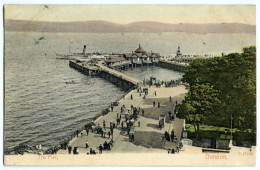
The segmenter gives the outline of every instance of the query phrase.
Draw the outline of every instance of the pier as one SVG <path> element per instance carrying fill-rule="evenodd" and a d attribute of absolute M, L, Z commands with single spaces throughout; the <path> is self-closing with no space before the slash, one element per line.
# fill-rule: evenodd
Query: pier
<path fill-rule="evenodd" d="M 88 65 L 81 62 L 77 60 L 70 60 L 69 63 L 70 67 L 72 67 L 77 70 L 87 75 L 91 75 L 91 76 L 95 75 L 99 73 L 99 68 L 96 66 L 92 65 Z"/>
<path fill-rule="evenodd" d="M 107 79 L 113 83 L 115 83 L 124 86 L 137 86 L 141 84 L 141 81 L 132 77 L 122 73 L 113 69 L 111 69 L 105 66 L 100 63 L 96 65 L 98 66 L 100 70 L 100 74 L 99 75 L 104 78 Z"/>
<path fill-rule="evenodd" d="M 127 75 L 115 70 L 102 65 L 102 63 L 98 63 L 91 66 L 92 65 L 82 63 L 82 62 L 75 60 L 70 60 L 69 63 L 70 66 L 79 71 L 87 75 L 97 75 L 107 80 L 124 88 L 130 88 L 134 86 L 137 86 L 141 84 L 141 81 Z"/>
<path fill-rule="evenodd" d="M 173 149 L 178 152 L 183 130 L 183 119 L 178 119 L 174 114 L 175 120 L 170 117 L 169 112 L 173 113 L 176 103 L 180 103 L 184 98 L 187 91 L 184 85 L 168 88 L 164 85 L 160 87 L 150 86 L 143 85 L 141 81 L 106 66 L 101 62 L 96 63 L 91 66 L 78 61 L 70 61 L 70 66 L 84 73 L 94 72 L 97 75 L 113 83 L 125 88 L 135 87 L 112 107 L 108 108 L 106 113 L 96 118 L 91 124 L 91 129 L 88 133 L 85 128 L 89 125 L 90 122 L 86 123 L 85 127 L 77 130 L 77 135 L 71 138 L 67 145 L 77 149 L 77 154 L 91 154 L 93 149 L 98 155 L 100 146 L 107 142 L 109 143 L 110 149 L 103 151 L 111 153 L 120 152 L 153 152 L 166 153 L 173 150 Z M 68 154 L 68 148 L 58 149 L 58 154 Z M 165 133 L 171 134 L 173 130 L 175 135 L 171 140 L 165 137 Z M 165 119 L 162 124 L 161 118 Z M 183 68 L 175 67 L 178 69 L 185 69 Z M 86 147 L 86 142 L 88 143 L 88 147 Z M 119 124 L 118 122 L 119 116 L 120 117 Z M 101 127 L 102 134 L 100 131 Z"/>
<path fill-rule="evenodd" d="M 179 63 L 172 61 L 164 60 L 160 60 L 157 65 L 161 67 L 166 68 L 172 70 L 183 72 L 184 72 L 185 68 L 189 65 L 186 63 Z"/>

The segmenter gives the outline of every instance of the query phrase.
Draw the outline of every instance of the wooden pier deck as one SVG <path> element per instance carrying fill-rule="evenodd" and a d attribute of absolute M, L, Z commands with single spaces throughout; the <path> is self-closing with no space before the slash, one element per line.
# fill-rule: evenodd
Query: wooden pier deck
<path fill-rule="evenodd" d="M 87 64 L 80 62 L 75 61 L 77 60 L 70 60 L 69 63 L 70 66 L 84 73 L 85 74 L 90 75 L 94 75 L 98 73 L 99 72 L 99 68 L 96 66 Z"/>
<path fill-rule="evenodd" d="M 158 64 L 158 66 L 165 68 L 166 68 L 177 71 L 184 72 L 185 68 L 190 64 L 184 63 L 180 63 L 172 61 L 164 60 L 160 60 Z"/>
<path fill-rule="evenodd" d="M 141 85 L 142 82 L 139 80 L 125 74 L 115 70 L 107 67 L 107 66 L 102 65 L 102 63 L 100 63 L 93 65 L 92 66 L 81 62 L 78 62 L 74 60 L 70 60 L 69 65 L 74 68 L 88 75 L 93 75 L 100 74 L 101 77 L 108 78 L 114 83 L 119 84 L 123 86 L 136 86 Z"/>
<path fill-rule="evenodd" d="M 140 85 L 141 81 L 132 77 L 127 75 L 115 70 L 109 68 L 105 66 L 100 63 L 96 65 L 99 67 L 100 71 L 103 71 L 109 74 L 119 78 L 127 82 L 137 86 L 138 85 Z"/>
<path fill-rule="evenodd" d="M 166 60 L 160 60 L 160 62 L 163 62 L 176 65 L 181 66 L 187 67 L 189 64 L 187 63 L 178 62 Z"/>

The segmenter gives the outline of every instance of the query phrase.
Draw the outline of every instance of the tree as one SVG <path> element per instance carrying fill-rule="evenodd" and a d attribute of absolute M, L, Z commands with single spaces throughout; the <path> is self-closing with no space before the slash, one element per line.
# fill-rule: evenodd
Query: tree
<path fill-rule="evenodd" d="M 216 57 L 209 59 L 199 59 L 192 62 L 185 70 L 183 81 L 189 85 L 189 91 L 182 104 L 178 106 L 179 112 L 179 116 L 194 122 L 197 129 L 195 129 L 197 134 L 199 130 L 199 124 L 217 125 L 219 126 L 230 127 L 231 117 L 233 117 L 233 126 L 242 130 L 249 129 L 253 129 L 254 132 L 256 128 L 256 47 L 254 46 L 243 48 L 243 53 L 234 53 L 221 57 Z"/>
<path fill-rule="evenodd" d="M 200 124 L 203 124 L 208 121 L 207 119 L 210 115 L 211 112 L 216 105 L 219 104 L 220 100 L 218 98 L 218 91 L 217 91 L 208 83 L 197 83 L 190 87 L 190 89 L 188 93 L 185 97 L 185 98 L 184 102 L 180 105 L 177 106 L 178 113 L 178 117 L 187 119 L 190 123 L 191 121 L 194 126 L 195 131 L 197 139 L 199 136 L 200 128 Z"/>

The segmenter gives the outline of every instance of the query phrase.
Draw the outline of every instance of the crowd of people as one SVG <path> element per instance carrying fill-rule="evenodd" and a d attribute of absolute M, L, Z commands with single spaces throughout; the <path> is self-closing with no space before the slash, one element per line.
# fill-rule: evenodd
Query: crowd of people
<path fill-rule="evenodd" d="M 105 150 L 111 150 L 113 146 L 113 142 L 114 129 L 117 128 L 121 128 L 121 131 L 125 131 L 129 137 L 129 142 L 134 142 L 135 138 L 134 133 L 131 133 L 131 130 L 134 124 L 137 120 L 138 116 L 141 111 L 143 117 L 144 115 L 144 110 L 133 106 L 132 104 L 130 108 L 128 108 L 124 105 L 121 105 L 119 112 L 115 115 L 117 115 L 114 121 L 108 122 L 107 123 L 104 119 L 102 122 L 100 127 L 100 123 L 96 126 L 93 122 L 89 124 L 85 125 L 85 129 L 87 137 L 89 134 L 90 130 L 94 133 L 99 134 L 101 138 L 105 138 L 106 139 L 103 144 L 99 144 L 96 149 L 98 149 L 100 154 Z M 69 143 L 63 143 L 62 145 L 61 143 L 61 148 L 68 149 L 69 154 L 73 153 L 74 154 L 79 154 L 78 147 L 76 147 L 72 148 L 72 147 L 67 144 Z M 174 130 L 172 130 L 170 134 L 166 131 L 164 134 L 165 139 L 168 141 L 173 142 L 177 140 Z M 148 93 L 148 88 L 143 88 L 139 87 L 138 86 L 137 91 L 140 95 L 144 94 L 144 98 Z M 86 141 L 85 144 L 85 148 L 89 150 L 90 151 L 86 154 L 96 154 L 96 151 L 94 149 L 90 148 L 88 141 Z M 114 108 L 115 104 L 111 103 L 109 111 L 107 109 L 103 111 L 103 115 L 108 113 L 109 112 L 114 112 Z M 168 112 L 170 120 L 174 120 L 174 116 L 177 112 L 175 108 L 173 113 L 170 111 Z M 160 101 L 157 102 L 153 101 L 153 107 L 157 107 L 160 108 L 161 106 Z M 167 153 L 178 152 L 178 148 L 170 151 Z M 133 94 L 131 94 L 129 99 L 133 100 L 134 98 Z M 155 90 L 152 95 L 157 96 L 157 92 Z M 76 136 L 79 137 L 79 132 L 78 129 L 76 132 Z M 169 99 L 171 103 L 172 101 L 171 95 Z M 140 127 L 140 121 L 138 121 L 138 127 Z M 176 100 L 176 104 L 177 106 L 177 102 Z M 163 127 L 162 125 L 161 128 Z"/>
<path fill-rule="evenodd" d="M 110 138 L 112 139 L 108 142 L 106 141 L 102 144 L 101 144 L 97 147 L 99 151 L 100 155 L 104 150 L 111 150 L 111 149 L 113 145 L 113 137 L 114 129 L 119 127 L 121 124 L 121 130 L 127 131 L 127 135 L 129 135 L 129 141 L 132 142 L 134 141 L 134 134 L 132 133 L 130 134 L 131 129 L 137 119 L 137 115 L 139 114 L 139 110 L 135 107 L 132 104 L 130 108 L 131 109 L 127 109 L 125 105 L 122 105 L 120 109 L 120 113 L 117 113 L 116 121 L 111 121 L 109 124 L 109 130 L 107 131 L 108 128 L 105 120 L 103 120 L 102 125 L 101 127 L 99 123 L 94 129 L 92 126 L 87 125 L 85 126 L 86 134 L 88 135 L 90 129 L 92 128 L 92 132 L 95 132 L 96 134 L 100 134 L 100 137 L 110 139 Z M 89 145 L 86 141 L 86 148 L 90 147 L 89 146 Z M 113 111 L 113 107 L 111 103 L 111 111 Z M 91 152 L 96 152 L 91 148 L 89 149 L 93 151 Z M 140 120 L 138 123 L 138 126 L 140 126 Z"/>
<path fill-rule="evenodd" d="M 156 78 L 156 77 L 151 76 L 149 81 L 149 79 L 145 79 L 143 80 L 143 84 L 145 87 L 148 83 L 149 87 L 151 87 L 153 85 L 157 87 L 163 86 L 164 85 L 166 87 L 174 87 L 179 85 L 182 84 L 182 78 L 177 79 L 173 80 L 165 81 L 161 81 L 157 79 Z"/>
<path fill-rule="evenodd" d="M 176 149 L 172 148 L 173 149 L 168 149 L 168 154 L 172 154 L 179 153 L 180 149 L 182 149 L 183 145 L 181 141 L 178 146 L 177 145 Z"/>

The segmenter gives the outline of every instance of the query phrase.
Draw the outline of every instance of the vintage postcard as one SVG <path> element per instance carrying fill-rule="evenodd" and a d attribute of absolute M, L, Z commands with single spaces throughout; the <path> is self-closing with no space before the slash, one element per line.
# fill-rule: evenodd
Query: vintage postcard
<path fill-rule="evenodd" d="M 256 5 L 79 5 L 12 5 L 4 4 L 4 11 L 4 165 L 33 165 L 50 166 L 54 165 L 77 166 L 256 166 Z"/>

